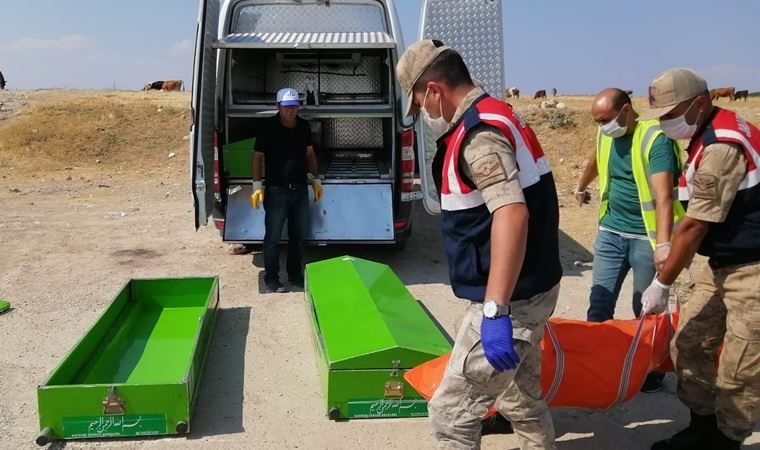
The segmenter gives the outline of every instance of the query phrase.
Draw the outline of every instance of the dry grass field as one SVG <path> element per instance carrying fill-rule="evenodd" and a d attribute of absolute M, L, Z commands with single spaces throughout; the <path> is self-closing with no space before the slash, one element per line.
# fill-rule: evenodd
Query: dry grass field
<path fill-rule="evenodd" d="M 107 172 L 128 172 L 135 175 L 159 172 L 166 177 L 183 177 L 187 172 L 171 170 L 165 173 L 167 154 L 175 153 L 179 161 L 187 158 L 187 142 L 182 140 L 188 134 L 190 123 L 189 93 L 104 91 L 100 92 L 76 91 L 35 91 L 21 94 L 8 90 L 0 94 L 0 102 L 11 103 L 13 97 L 24 96 L 26 105 L 22 109 L 0 123 L 0 168 L 7 168 L 15 175 L 54 176 L 72 168 Z"/>
<path fill-rule="evenodd" d="M 190 449 L 306 448 L 311 449 L 402 449 L 435 447 L 425 419 L 332 422 L 326 419 L 311 340 L 311 323 L 300 292 L 267 296 L 259 287 L 262 267 L 261 254 L 233 255 L 212 227 L 194 231 L 188 160 L 189 93 L 93 91 L 0 91 L 0 297 L 11 301 L 13 309 L 0 315 L 0 450 L 30 448 L 38 430 L 35 388 L 92 324 L 127 279 L 219 275 L 221 282 L 221 306 L 189 438 L 58 443 L 51 448 Z M 591 205 L 577 207 L 571 194 L 585 158 L 593 152 L 595 125 L 589 115 L 591 97 L 560 97 L 566 110 L 541 110 L 531 98 L 512 102 L 535 129 L 553 166 L 561 203 L 562 257 L 564 273 L 556 316 L 585 319 L 591 270 L 573 265 L 576 260 L 589 261 L 596 230 L 596 195 Z M 669 374 L 664 392 L 637 396 L 623 405 L 600 411 L 552 410 L 560 450 L 649 448 L 650 442 L 670 435 L 685 425 L 689 412 L 675 399 L 675 378 Z M 414 233 L 405 251 L 363 246 L 308 249 L 307 262 L 349 253 L 388 264 L 452 336 L 465 304 L 452 296 L 437 220 L 415 207 Z M 760 97 L 745 102 L 720 101 L 760 125 Z M 514 435 L 484 437 L 484 449 L 516 448 Z M 630 288 L 625 284 L 615 317 L 630 318 Z M 760 449 L 760 428 L 756 428 L 746 447 Z M 644 107 L 643 99 L 636 99 L 636 107 Z"/>
<path fill-rule="evenodd" d="M 114 91 L 31 91 L 23 92 L 5 91 L 0 94 L 0 103 L 12 104 L 14 99 L 24 98 L 22 111 L 14 110 L 4 116 L 0 110 L 0 166 L 12 175 L 29 176 L 54 175 L 74 167 L 84 170 L 91 169 L 137 176 L 164 170 L 168 153 L 175 153 L 178 161 L 185 164 L 187 156 L 187 134 L 190 124 L 189 93 Z M 596 126 L 589 113 L 592 98 L 587 96 L 559 96 L 554 99 L 567 104 L 567 109 L 539 109 L 540 101 L 525 98 L 509 100 L 534 128 L 550 158 L 560 191 L 564 194 L 571 192 L 584 161 L 593 151 Z M 760 123 L 760 96 L 744 101 L 729 103 L 722 98 L 717 105 L 732 108 L 754 123 Z M 186 172 L 172 170 L 162 175 L 184 180 Z M 639 109 L 647 108 L 645 100 L 637 97 L 633 103 Z"/>

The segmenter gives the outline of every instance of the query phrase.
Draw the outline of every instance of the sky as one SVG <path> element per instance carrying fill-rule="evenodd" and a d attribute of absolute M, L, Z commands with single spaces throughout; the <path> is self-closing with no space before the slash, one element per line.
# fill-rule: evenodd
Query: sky
<path fill-rule="evenodd" d="M 645 92 L 649 82 L 656 74 L 670 67 L 690 67 L 700 72 L 712 87 L 729 85 L 760 92 L 760 0 L 639 0 L 620 2 L 608 0 L 503 0 L 506 78 L 508 86 L 518 86 L 524 92 L 555 88 L 562 94 L 591 94 L 610 86 L 632 89 L 640 96 Z M 183 79 L 190 86 L 198 0 L 132 0 L 128 1 L 90 0 L 0 0 L 0 67 L 11 89 L 45 88 L 138 89 L 150 80 Z M 421 0 L 396 0 L 406 45 L 417 40 Z"/>

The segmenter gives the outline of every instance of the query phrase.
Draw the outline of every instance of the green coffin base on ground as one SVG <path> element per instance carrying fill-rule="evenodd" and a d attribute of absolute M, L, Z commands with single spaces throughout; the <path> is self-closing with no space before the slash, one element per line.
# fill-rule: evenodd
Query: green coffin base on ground
<path fill-rule="evenodd" d="M 403 375 L 406 370 L 451 351 L 449 339 L 420 303 L 414 299 L 399 279 L 388 266 L 357 258 L 346 256 L 306 265 L 306 299 L 311 308 L 321 379 L 326 400 L 326 412 L 331 419 L 352 418 L 411 417 L 427 415 L 427 404 L 415 390 L 404 382 Z"/>
<path fill-rule="evenodd" d="M 52 440 L 178 434 L 189 433 L 192 413 L 196 400 L 219 301 L 218 278 L 131 280 L 126 284 L 100 318 L 38 389 L 38 407 L 41 432 L 37 439 L 38 444 L 43 445 Z"/>

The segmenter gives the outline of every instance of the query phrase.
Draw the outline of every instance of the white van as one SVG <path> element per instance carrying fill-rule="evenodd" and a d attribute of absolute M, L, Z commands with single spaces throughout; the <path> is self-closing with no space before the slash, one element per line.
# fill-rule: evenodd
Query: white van
<path fill-rule="evenodd" d="M 303 94 L 301 116 L 309 121 L 319 161 L 319 172 L 325 192 L 321 203 L 310 202 L 310 224 L 306 242 L 321 245 L 331 243 L 376 243 L 399 244 L 410 236 L 412 202 L 422 196 L 414 190 L 415 157 L 413 128 L 402 116 L 404 97 L 396 80 L 394 67 L 404 47 L 395 8 L 392 0 L 200 0 L 192 97 L 191 176 L 196 228 L 212 219 L 225 242 L 260 243 L 264 238 L 264 211 L 251 208 L 251 160 L 254 142 L 263 124 L 276 113 L 275 99 L 278 88 L 293 87 Z"/>

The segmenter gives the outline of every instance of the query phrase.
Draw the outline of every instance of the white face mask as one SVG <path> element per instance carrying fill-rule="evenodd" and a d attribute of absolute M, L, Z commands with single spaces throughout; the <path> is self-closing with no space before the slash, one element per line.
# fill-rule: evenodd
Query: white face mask
<path fill-rule="evenodd" d="M 425 108 L 426 101 L 429 91 L 429 87 L 426 92 L 420 109 L 424 120 L 427 124 L 430 129 L 436 133 L 442 134 L 448 131 L 450 124 L 443 116 L 442 103 L 439 103 L 440 107 L 440 117 L 435 119 L 431 118 Z"/>
<path fill-rule="evenodd" d="M 692 103 L 684 113 L 676 118 L 663 120 L 660 121 L 660 126 L 664 134 L 668 137 L 675 140 L 682 139 L 691 139 L 697 131 L 697 124 L 698 120 L 692 125 L 688 124 L 685 117 L 688 112 L 692 107 L 694 103 L 694 99 Z"/>
<path fill-rule="evenodd" d="M 601 126 L 601 130 L 602 134 L 608 137 L 613 138 L 618 138 L 623 136 L 627 133 L 628 127 L 619 125 L 618 120 L 623 110 L 621 110 L 615 118 Z"/>

